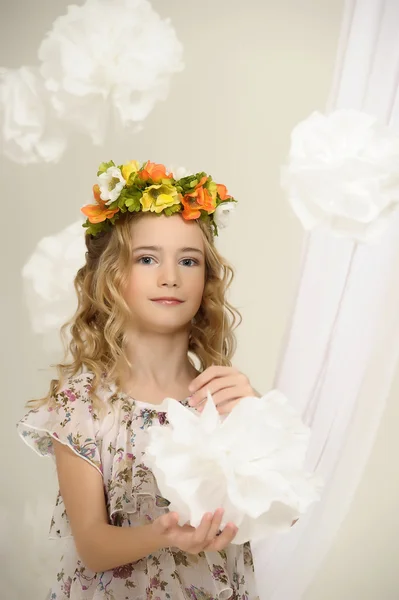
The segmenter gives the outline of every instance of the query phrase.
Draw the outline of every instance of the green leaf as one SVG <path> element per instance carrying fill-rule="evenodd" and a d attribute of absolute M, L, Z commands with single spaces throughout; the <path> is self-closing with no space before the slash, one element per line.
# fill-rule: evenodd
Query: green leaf
<path fill-rule="evenodd" d="M 95 224 L 88 221 L 84 224 L 85 229 L 86 227 L 87 229 L 87 234 L 95 236 L 103 230 L 105 229 L 105 224 L 104 222 Z"/>
<path fill-rule="evenodd" d="M 107 205 L 109 209 L 112 209 L 119 208 L 119 202 L 118 204 L 119 199 L 118 199 L 114 201 L 109 205 Z"/>
<path fill-rule="evenodd" d="M 89 234 L 95 237 L 102 232 L 110 231 L 115 223 L 120 217 L 120 213 L 117 213 L 111 217 L 112 218 L 99 223 L 92 223 L 87 219 L 83 225 L 86 230 L 86 234 Z"/>
<path fill-rule="evenodd" d="M 141 206 L 140 200 L 137 196 L 133 198 L 129 198 L 126 202 L 125 206 L 128 208 L 129 212 L 137 212 L 140 210 Z"/>
<path fill-rule="evenodd" d="M 137 178 L 137 172 L 133 171 L 130 174 L 126 185 L 130 187 L 131 186 L 132 186 Z"/>
<path fill-rule="evenodd" d="M 121 192 L 118 198 L 115 202 L 115 208 L 117 207 L 120 209 L 122 209 L 125 204 L 127 197 L 127 191 L 125 187 Z"/>
<path fill-rule="evenodd" d="M 107 219 L 106 224 L 107 222 L 107 229 L 110 229 L 110 223 L 115 224 L 115 223 L 119 218 L 120 214 L 118 213 L 116 213 L 111 219 Z"/>
<path fill-rule="evenodd" d="M 181 210 L 181 205 L 179 204 L 175 205 L 173 205 L 166 208 L 160 213 L 158 214 L 164 214 L 167 216 L 171 216 Z"/>
<path fill-rule="evenodd" d="M 97 173 L 97 177 L 98 176 L 107 171 L 109 167 L 115 166 L 115 163 L 112 161 L 108 161 L 110 162 L 104 162 L 100 164 L 99 169 Z"/>
<path fill-rule="evenodd" d="M 121 211 L 124 206 L 128 206 L 127 202 L 132 199 L 140 198 L 142 194 L 142 192 L 138 190 L 134 187 L 128 188 L 124 187 L 117 201 L 117 206 L 121 209 Z"/>

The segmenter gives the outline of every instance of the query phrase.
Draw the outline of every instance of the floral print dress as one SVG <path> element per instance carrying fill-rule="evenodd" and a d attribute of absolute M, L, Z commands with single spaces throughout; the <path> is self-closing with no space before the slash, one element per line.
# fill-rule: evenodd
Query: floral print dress
<path fill-rule="evenodd" d="M 26 443 L 42 456 L 53 455 L 53 438 L 68 445 L 74 452 L 93 466 L 102 476 L 110 524 L 120 527 L 133 527 L 148 524 L 168 511 L 168 501 L 161 497 L 153 474 L 142 462 L 146 444 L 146 431 L 153 423 L 163 427 L 167 423 L 166 414 L 157 410 L 155 405 L 139 402 L 107 386 L 102 387 L 99 394 L 107 409 L 100 413 L 94 408 L 89 394 L 93 375 L 86 373 L 69 379 L 52 403 L 30 411 L 17 425 L 20 434 Z M 193 556 L 174 548 L 165 548 L 134 563 L 123 565 L 105 572 L 94 572 L 87 568 L 77 554 L 63 500 L 59 492 L 50 526 L 50 538 L 69 538 L 54 584 L 48 597 L 52 600 L 241 600 L 259 600 L 255 588 L 252 556 L 249 543 L 241 546 L 231 545 L 222 552 L 204 552 Z"/>

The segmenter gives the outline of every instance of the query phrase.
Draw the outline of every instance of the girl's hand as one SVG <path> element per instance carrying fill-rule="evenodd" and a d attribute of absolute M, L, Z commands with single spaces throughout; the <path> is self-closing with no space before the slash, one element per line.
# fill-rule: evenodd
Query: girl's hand
<path fill-rule="evenodd" d="M 191 382 L 189 390 L 192 394 L 190 401 L 190 406 L 195 407 L 200 413 L 203 409 L 203 403 L 207 398 L 207 393 L 209 389 L 219 413 L 220 414 L 228 414 L 237 405 L 242 398 L 250 396 L 260 397 L 259 393 L 253 389 L 247 377 L 236 369 L 232 367 L 218 366 L 210 366 Z"/>
<path fill-rule="evenodd" d="M 209 513 L 204 516 L 198 528 L 191 527 L 190 525 L 178 526 L 178 513 L 167 513 L 154 521 L 152 525 L 153 531 L 162 541 L 162 547 L 176 547 L 185 552 L 192 554 L 198 554 L 204 551 L 220 551 L 227 547 L 232 541 L 237 533 L 238 529 L 234 524 L 228 523 L 223 531 L 219 535 L 224 509 L 219 509 L 213 514 Z"/>

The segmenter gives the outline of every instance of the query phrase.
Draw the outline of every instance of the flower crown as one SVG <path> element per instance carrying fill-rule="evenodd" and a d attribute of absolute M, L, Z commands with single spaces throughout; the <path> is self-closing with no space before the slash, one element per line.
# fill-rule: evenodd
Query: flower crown
<path fill-rule="evenodd" d="M 101 232 L 109 230 L 123 212 L 151 212 L 169 216 L 179 212 L 186 221 L 199 219 L 210 222 L 214 235 L 218 235 L 218 229 L 226 226 L 229 215 L 235 207 L 236 200 L 228 194 L 226 186 L 213 182 L 212 177 L 202 172 L 175 179 L 173 174 L 167 171 L 166 166 L 148 161 L 141 165 L 138 161 L 131 161 L 118 167 L 111 161 L 100 165 L 98 172 L 98 183 L 92 187 L 96 204 L 86 205 L 81 210 L 87 219 L 83 225 L 86 229 L 86 233 L 95 236 Z"/>

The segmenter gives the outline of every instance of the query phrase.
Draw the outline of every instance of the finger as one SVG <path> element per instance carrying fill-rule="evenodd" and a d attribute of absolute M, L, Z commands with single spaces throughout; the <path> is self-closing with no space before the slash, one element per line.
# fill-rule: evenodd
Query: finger
<path fill-rule="evenodd" d="M 201 402 L 206 400 L 208 396 L 208 390 L 214 399 L 217 393 L 222 390 L 229 389 L 233 388 L 240 384 L 240 380 L 237 375 L 232 375 L 215 378 L 207 384 L 199 389 L 191 396 L 190 401 L 190 406 L 196 406 Z"/>
<path fill-rule="evenodd" d="M 197 391 L 191 398 L 190 403 L 192 406 L 205 401 L 208 395 L 208 391 L 211 393 L 216 405 L 218 397 L 220 402 L 232 399 L 246 397 L 253 397 L 258 395 L 253 389 L 247 377 L 241 373 L 235 373 L 234 375 L 227 377 L 221 377 L 212 381 L 209 385 Z"/>
<path fill-rule="evenodd" d="M 212 396 L 214 403 L 217 407 L 222 403 L 240 399 L 245 396 L 245 388 L 241 388 L 237 386 L 229 387 L 230 388 L 223 389 L 211 395 Z M 204 408 L 206 404 L 206 400 L 201 400 L 200 403 L 195 406 L 195 409 Z"/>
<path fill-rule="evenodd" d="M 215 405 L 220 415 L 221 414 L 225 414 L 230 412 L 241 400 L 244 397 L 239 390 L 232 389 L 227 391 L 222 391 L 216 394 L 214 399 Z M 207 404 L 203 403 L 196 407 L 197 412 L 202 412 Z"/>
<path fill-rule="evenodd" d="M 228 523 L 220 535 L 215 538 L 211 545 L 212 546 L 212 550 L 217 551 L 223 550 L 226 547 L 233 541 L 238 532 L 238 528 L 232 523 Z"/>
<path fill-rule="evenodd" d="M 178 513 L 171 512 L 166 514 L 162 517 L 162 528 L 163 526 L 165 532 L 167 532 L 174 528 L 178 523 L 179 519 L 179 517 Z"/>
<path fill-rule="evenodd" d="M 202 546 L 204 542 L 207 538 L 210 527 L 212 523 L 213 517 L 212 513 L 206 513 L 203 517 L 199 526 L 196 530 L 194 535 L 194 539 L 193 541 L 194 545 L 200 545 Z"/>
<path fill-rule="evenodd" d="M 201 388 L 206 386 L 211 381 L 215 378 L 222 377 L 238 371 L 232 367 L 222 366 L 218 366 L 214 365 L 206 369 L 191 382 L 189 386 L 189 391 L 193 394 Z"/>
<path fill-rule="evenodd" d="M 221 528 L 222 521 L 224 513 L 224 509 L 221 509 L 221 508 L 216 510 L 210 527 L 208 533 L 207 540 L 206 540 L 209 545 L 214 539 L 217 535 Z"/>

